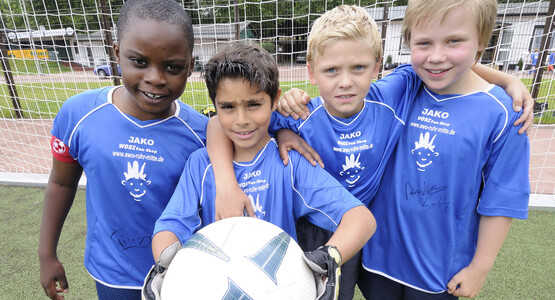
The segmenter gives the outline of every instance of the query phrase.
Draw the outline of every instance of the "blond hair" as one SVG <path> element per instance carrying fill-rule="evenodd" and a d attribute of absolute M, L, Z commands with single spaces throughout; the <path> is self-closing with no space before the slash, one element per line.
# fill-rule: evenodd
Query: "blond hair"
<path fill-rule="evenodd" d="M 312 64 L 316 56 L 323 54 L 325 47 L 330 43 L 340 40 L 366 40 L 370 42 L 370 50 L 378 62 L 382 58 L 383 52 L 381 38 L 377 25 L 364 8 L 358 6 L 342 5 L 328 11 L 317 19 L 313 25 L 308 38 L 307 61 Z"/>
<path fill-rule="evenodd" d="M 477 25 L 479 41 L 480 45 L 486 47 L 489 43 L 496 20 L 497 14 L 497 0 L 410 0 L 407 6 L 402 26 L 402 35 L 407 46 L 410 46 L 411 33 L 411 29 L 418 25 L 425 18 L 432 20 L 440 18 L 442 23 L 449 10 L 462 5 L 467 11 L 470 16 L 474 16 Z M 476 55 L 476 62 L 481 56 L 483 51 L 478 51 Z"/>

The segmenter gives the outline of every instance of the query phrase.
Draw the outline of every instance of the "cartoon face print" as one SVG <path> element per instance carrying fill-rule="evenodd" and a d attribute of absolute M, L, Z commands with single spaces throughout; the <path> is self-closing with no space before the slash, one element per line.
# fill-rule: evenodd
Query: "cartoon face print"
<path fill-rule="evenodd" d="M 433 143 L 437 135 L 434 135 L 430 141 L 430 135 L 428 131 L 424 135 L 420 133 L 419 141 L 415 142 L 415 149 L 411 150 L 412 154 L 416 156 L 416 162 L 418 170 L 424 172 L 429 165 L 432 164 L 434 158 L 440 155 L 434 151 L 435 147 Z"/>
<path fill-rule="evenodd" d="M 128 168 L 127 172 L 124 172 L 125 180 L 121 180 L 121 184 L 129 189 L 129 193 L 135 201 L 140 202 L 142 196 L 146 195 L 146 186 L 150 185 L 151 181 L 146 181 L 146 174 L 144 173 L 144 169 L 146 164 L 145 162 L 139 171 L 139 164 L 137 161 L 133 161 L 133 164 L 128 162 Z"/>
<path fill-rule="evenodd" d="M 255 201 L 253 196 L 252 195 L 248 195 L 249 200 L 250 200 L 252 207 L 257 218 L 262 219 L 264 215 L 265 217 L 266 212 L 265 212 L 260 204 L 259 194 L 257 194 L 256 197 L 256 201 Z"/>
<path fill-rule="evenodd" d="M 344 176 L 347 183 L 349 187 L 353 187 L 360 178 L 359 172 L 365 169 L 361 165 L 359 161 L 360 153 L 359 153 L 355 160 L 354 154 L 345 157 L 345 164 L 342 165 L 343 171 L 340 172 L 340 176 Z"/>

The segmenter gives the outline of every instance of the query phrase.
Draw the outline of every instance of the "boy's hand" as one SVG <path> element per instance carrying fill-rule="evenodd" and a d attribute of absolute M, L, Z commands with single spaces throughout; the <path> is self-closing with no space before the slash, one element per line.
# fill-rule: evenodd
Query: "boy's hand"
<path fill-rule="evenodd" d="M 513 107 L 514 111 L 519 112 L 524 108 L 522 115 L 517 119 L 513 125 L 516 126 L 520 124 L 523 124 L 519 131 L 519 135 L 524 133 L 528 134 L 530 130 L 534 120 L 533 114 L 534 100 L 531 96 L 527 88 L 522 81 L 516 78 L 507 86 L 506 90 L 507 94 L 512 97 L 513 101 Z"/>
<path fill-rule="evenodd" d="M 276 134 L 276 139 L 278 143 L 278 147 L 280 155 L 283 161 L 284 165 L 288 165 L 288 151 L 294 149 L 306 158 L 313 166 L 320 165 L 320 167 L 324 168 L 323 162 L 318 153 L 303 139 L 299 135 L 292 131 L 288 129 L 280 129 Z"/>
<path fill-rule="evenodd" d="M 310 96 L 305 91 L 295 88 L 293 88 L 283 94 L 278 102 L 277 111 L 281 114 L 286 117 L 291 116 L 296 120 L 300 117 L 304 120 L 311 114 L 306 105 L 311 101 Z"/>
<path fill-rule="evenodd" d="M 40 276 L 41 284 L 46 295 L 51 299 L 61 300 L 64 299 L 64 293 L 68 293 L 68 282 L 67 282 L 65 270 L 61 262 L 56 258 L 50 259 L 40 259 Z"/>
<path fill-rule="evenodd" d="M 216 204 L 216 212 L 215 220 L 217 221 L 231 217 L 235 217 L 244 216 L 247 214 L 251 217 L 255 217 L 255 214 L 250 200 L 241 188 L 237 184 L 233 184 L 227 187 L 220 186 L 217 190 L 215 202 Z M 220 191 L 225 191 L 225 193 L 220 193 Z"/>
<path fill-rule="evenodd" d="M 161 289 L 168 267 L 178 251 L 182 248 L 180 242 L 175 242 L 166 248 L 162 251 L 159 258 L 157 262 L 151 269 L 145 279 L 143 287 L 141 292 L 141 296 L 142 300 L 160 300 Z"/>
<path fill-rule="evenodd" d="M 327 245 L 328 246 L 322 246 L 313 251 L 304 253 L 303 258 L 314 274 L 316 282 L 317 292 L 317 300 L 334 300 L 338 298 L 339 290 L 339 285 L 341 273 L 341 256 L 336 247 Z"/>
<path fill-rule="evenodd" d="M 457 273 L 449 282 L 447 285 L 447 291 L 454 296 L 472 298 L 476 296 L 482 289 L 489 271 L 490 270 L 481 270 L 472 266 L 471 264 Z"/>

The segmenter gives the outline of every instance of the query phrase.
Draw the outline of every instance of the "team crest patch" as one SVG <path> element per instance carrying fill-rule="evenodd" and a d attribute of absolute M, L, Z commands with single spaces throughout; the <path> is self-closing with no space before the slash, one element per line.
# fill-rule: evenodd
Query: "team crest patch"
<path fill-rule="evenodd" d="M 52 141 L 52 148 L 55 152 L 59 154 L 63 154 L 67 152 L 67 148 L 64 143 L 60 139 L 56 138 L 55 137 Z"/>

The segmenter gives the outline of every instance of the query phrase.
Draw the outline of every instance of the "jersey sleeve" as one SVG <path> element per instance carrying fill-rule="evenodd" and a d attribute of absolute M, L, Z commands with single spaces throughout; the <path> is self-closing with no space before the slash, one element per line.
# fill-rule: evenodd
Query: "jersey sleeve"
<path fill-rule="evenodd" d="M 77 163 L 77 162 L 69 153 L 69 149 L 62 140 L 61 140 L 53 135 L 52 136 L 50 142 L 51 149 L 54 159 L 66 163 Z"/>
<path fill-rule="evenodd" d="M 203 172 L 200 161 L 203 161 L 201 153 L 204 149 L 200 149 L 191 154 L 180 177 L 178 184 L 168 204 L 155 224 L 153 235 L 162 231 L 169 231 L 175 234 L 182 244 L 192 236 L 196 230 L 200 228 L 202 224 L 200 216 L 200 203 L 202 188 Z"/>
<path fill-rule="evenodd" d="M 480 199 L 478 206 L 478 214 L 490 216 L 503 216 L 522 219 L 527 218 L 528 212 L 528 203 L 530 194 L 529 173 L 529 162 L 530 150 L 528 136 L 518 134 L 519 126 L 511 126 L 519 115 L 511 112 L 512 118 L 509 118 L 506 126 L 509 126 L 493 144 L 492 152 L 484 168 L 483 177 L 484 184 Z"/>
<path fill-rule="evenodd" d="M 403 120 L 406 120 L 412 103 L 422 85 L 422 81 L 415 73 L 411 65 L 405 64 L 397 68 L 390 74 L 372 84 L 368 93 L 367 99 L 381 102 L 392 108 L 397 116 Z"/>
<path fill-rule="evenodd" d="M 335 231 L 345 213 L 353 208 L 363 204 L 347 190 L 331 175 L 319 166 L 315 167 L 311 165 L 308 161 L 300 156 L 297 152 L 290 151 L 290 159 L 293 176 L 293 191 L 296 195 L 295 210 L 298 213 L 297 218 L 304 216 L 312 223 L 320 227 L 331 231 Z"/>

